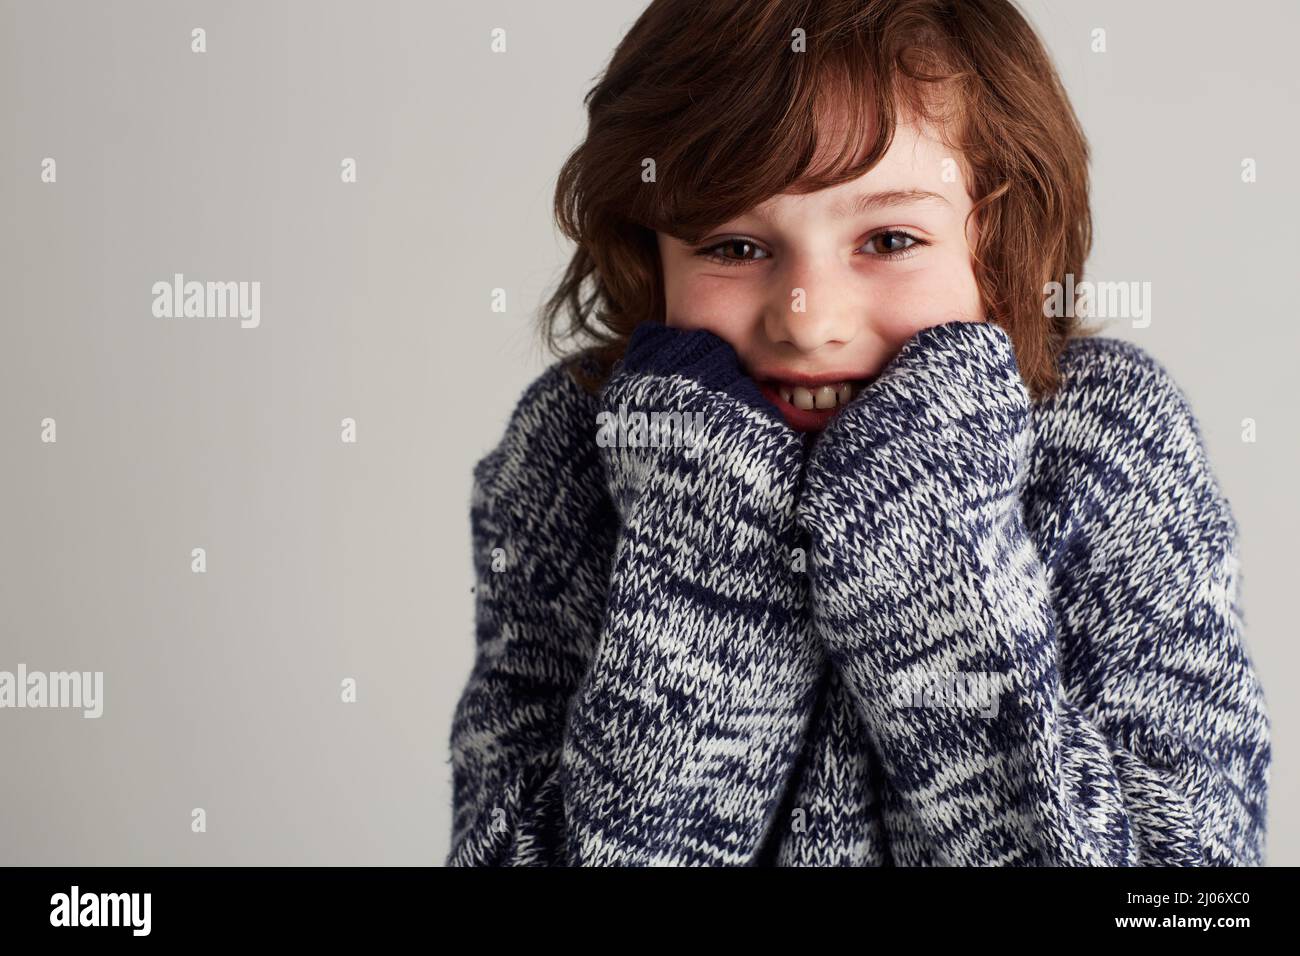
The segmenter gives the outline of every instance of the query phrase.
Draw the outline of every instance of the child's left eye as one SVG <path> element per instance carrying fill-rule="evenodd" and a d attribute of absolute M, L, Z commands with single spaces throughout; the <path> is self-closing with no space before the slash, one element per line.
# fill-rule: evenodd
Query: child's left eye
<path fill-rule="evenodd" d="M 895 229 L 881 232 L 868 239 L 864 246 L 869 246 L 876 242 L 887 238 L 892 241 L 907 240 L 908 244 L 897 248 L 892 248 L 882 251 L 876 251 L 870 254 L 876 257 L 890 259 L 904 258 L 913 254 L 917 248 L 929 244 L 905 231 Z"/>

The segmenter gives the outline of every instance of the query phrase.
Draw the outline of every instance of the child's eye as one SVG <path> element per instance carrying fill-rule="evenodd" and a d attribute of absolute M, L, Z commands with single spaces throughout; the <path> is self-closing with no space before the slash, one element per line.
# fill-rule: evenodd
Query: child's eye
<path fill-rule="evenodd" d="M 695 254 L 716 263 L 727 266 L 739 266 L 771 256 L 753 241 L 742 237 L 734 237 L 697 250 Z M 874 258 L 890 260 L 903 259 L 915 254 L 917 249 L 930 243 L 902 230 L 890 229 L 877 233 L 868 239 L 861 248 L 875 247 L 868 253 Z M 880 245 L 889 246 L 881 250 Z M 735 252 L 734 256 L 725 252 Z"/>
<path fill-rule="evenodd" d="M 758 252 L 764 252 L 753 241 L 743 238 L 730 238 L 721 242 L 698 250 L 696 254 L 719 264 L 730 266 L 742 265 L 746 262 L 758 261 L 754 258 L 748 258 L 742 254 L 739 258 L 722 255 L 718 250 L 730 249 L 734 251 L 742 249 L 748 249 Z"/>
<path fill-rule="evenodd" d="M 888 240 L 891 247 L 883 250 L 878 249 L 870 254 L 876 257 L 887 259 L 900 259 L 913 255 L 918 247 L 929 245 L 926 241 L 901 230 L 892 229 L 878 233 L 872 237 L 864 244 L 864 248 L 872 245 L 882 240 Z M 907 240 L 907 245 L 898 245 L 899 240 Z"/>

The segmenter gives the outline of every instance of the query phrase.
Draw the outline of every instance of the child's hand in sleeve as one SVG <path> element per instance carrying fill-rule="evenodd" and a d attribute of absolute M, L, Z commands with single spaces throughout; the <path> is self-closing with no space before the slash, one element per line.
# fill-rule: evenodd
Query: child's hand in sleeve
<path fill-rule="evenodd" d="M 707 330 L 683 331 L 654 322 L 638 326 L 602 395 L 601 427 L 597 435 L 615 503 L 622 509 L 634 502 L 648 483 L 662 483 L 670 474 L 690 487 L 659 488 L 659 492 L 709 491 L 700 485 L 721 482 L 712 494 L 727 511 L 741 507 L 778 521 L 793 502 L 803 459 L 803 445 L 743 370 L 731 344 Z M 744 498 L 721 498 L 722 493 L 739 493 L 743 482 Z"/>
<path fill-rule="evenodd" d="M 789 641 L 780 665 L 805 685 L 814 666 L 814 645 L 793 633 L 760 635 L 750 625 L 763 629 L 777 617 L 792 619 L 804 609 L 806 581 L 797 567 L 799 541 L 795 515 L 804 452 L 802 443 L 741 368 L 735 352 L 726 341 L 706 330 L 683 331 L 655 323 L 638 327 L 622 360 L 602 394 L 606 431 L 601 452 L 612 497 L 624 521 L 625 545 L 659 557 L 650 572 L 656 582 L 671 579 L 705 600 L 721 601 L 736 640 L 750 641 L 770 654 L 772 639 Z M 639 423 L 622 429 L 617 423 Z"/>
<path fill-rule="evenodd" d="M 572 858 L 584 865 L 627 864 L 748 865 L 760 850 L 802 745 L 825 660 L 807 613 L 807 584 L 794 516 L 804 447 L 741 370 L 733 348 L 713 333 L 646 325 L 637 330 L 602 395 L 597 437 L 610 494 L 623 520 L 611 570 L 606 621 L 600 646 L 571 718 L 565 757 Z"/>
<path fill-rule="evenodd" d="M 910 574 L 909 566 L 949 544 L 953 529 L 960 536 L 969 523 L 1004 520 L 1019 505 L 1026 478 L 1029 442 L 1029 396 L 1021 378 L 1010 336 L 994 323 L 953 322 L 925 328 L 914 335 L 875 381 L 865 388 L 828 426 L 811 449 L 798 522 L 812 535 L 815 600 L 841 606 L 851 599 L 844 589 L 889 589 L 890 582 Z"/>
<path fill-rule="evenodd" d="M 1241 636 L 1235 520 L 1216 480 L 1186 398 L 1161 367 L 1113 352 L 1094 381 L 1076 381 L 1059 403 L 1033 418 L 1008 335 L 994 324 L 953 323 L 924 329 L 910 341 L 887 370 L 830 423 L 811 455 L 798 519 L 810 532 L 811 614 L 830 661 L 854 698 L 900 817 L 890 841 L 907 858 L 943 865 L 1233 865 L 1261 860 L 1269 746 L 1266 706 Z M 1038 495 L 1088 497 L 1059 503 L 1067 542 L 1046 564 L 1029 529 L 1029 443 L 1039 426 L 1069 430 L 1058 448 L 1083 460 L 1048 459 L 1034 479 Z"/>

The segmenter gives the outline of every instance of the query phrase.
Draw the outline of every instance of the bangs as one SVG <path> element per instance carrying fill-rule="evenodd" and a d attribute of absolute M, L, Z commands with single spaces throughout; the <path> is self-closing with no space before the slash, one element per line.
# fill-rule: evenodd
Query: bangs
<path fill-rule="evenodd" d="M 640 193 L 644 204 L 633 203 L 632 217 L 642 225 L 690 243 L 699 241 L 712 229 L 779 194 L 805 194 L 832 187 L 864 175 L 886 155 L 898 125 L 916 124 L 954 150 L 959 165 L 966 166 L 960 153 L 961 71 L 952 68 L 938 37 L 922 43 L 915 35 L 893 49 L 878 49 L 892 38 L 878 36 L 876 45 L 863 42 L 869 31 L 841 31 L 839 44 L 810 36 L 805 53 L 792 48 L 798 39 L 787 39 L 782 55 L 745 56 L 745 50 L 719 57 L 723 61 L 705 95 L 693 94 L 689 109 L 661 131 L 669 144 L 667 168 L 657 163 L 657 188 Z"/>

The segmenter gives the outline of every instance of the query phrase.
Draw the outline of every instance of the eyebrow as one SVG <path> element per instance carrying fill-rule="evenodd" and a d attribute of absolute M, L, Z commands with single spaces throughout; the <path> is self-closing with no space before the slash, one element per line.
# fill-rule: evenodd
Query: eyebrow
<path fill-rule="evenodd" d="M 947 205 L 951 205 L 945 197 L 935 192 L 917 189 L 889 190 L 871 193 L 864 193 L 852 198 L 839 201 L 832 206 L 830 212 L 831 217 L 837 220 L 875 210 L 889 208 L 919 202 L 937 202 Z"/>
<path fill-rule="evenodd" d="M 862 215 L 870 211 L 895 207 L 918 202 L 937 202 L 951 207 L 949 200 L 940 194 L 930 191 L 918 189 L 900 189 L 866 193 L 840 200 L 831 206 L 830 213 L 831 218 L 838 221 L 851 216 Z M 771 223 L 771 217 L 767 210 L 758 207 L 750 211 L 762 222 Z"/>

